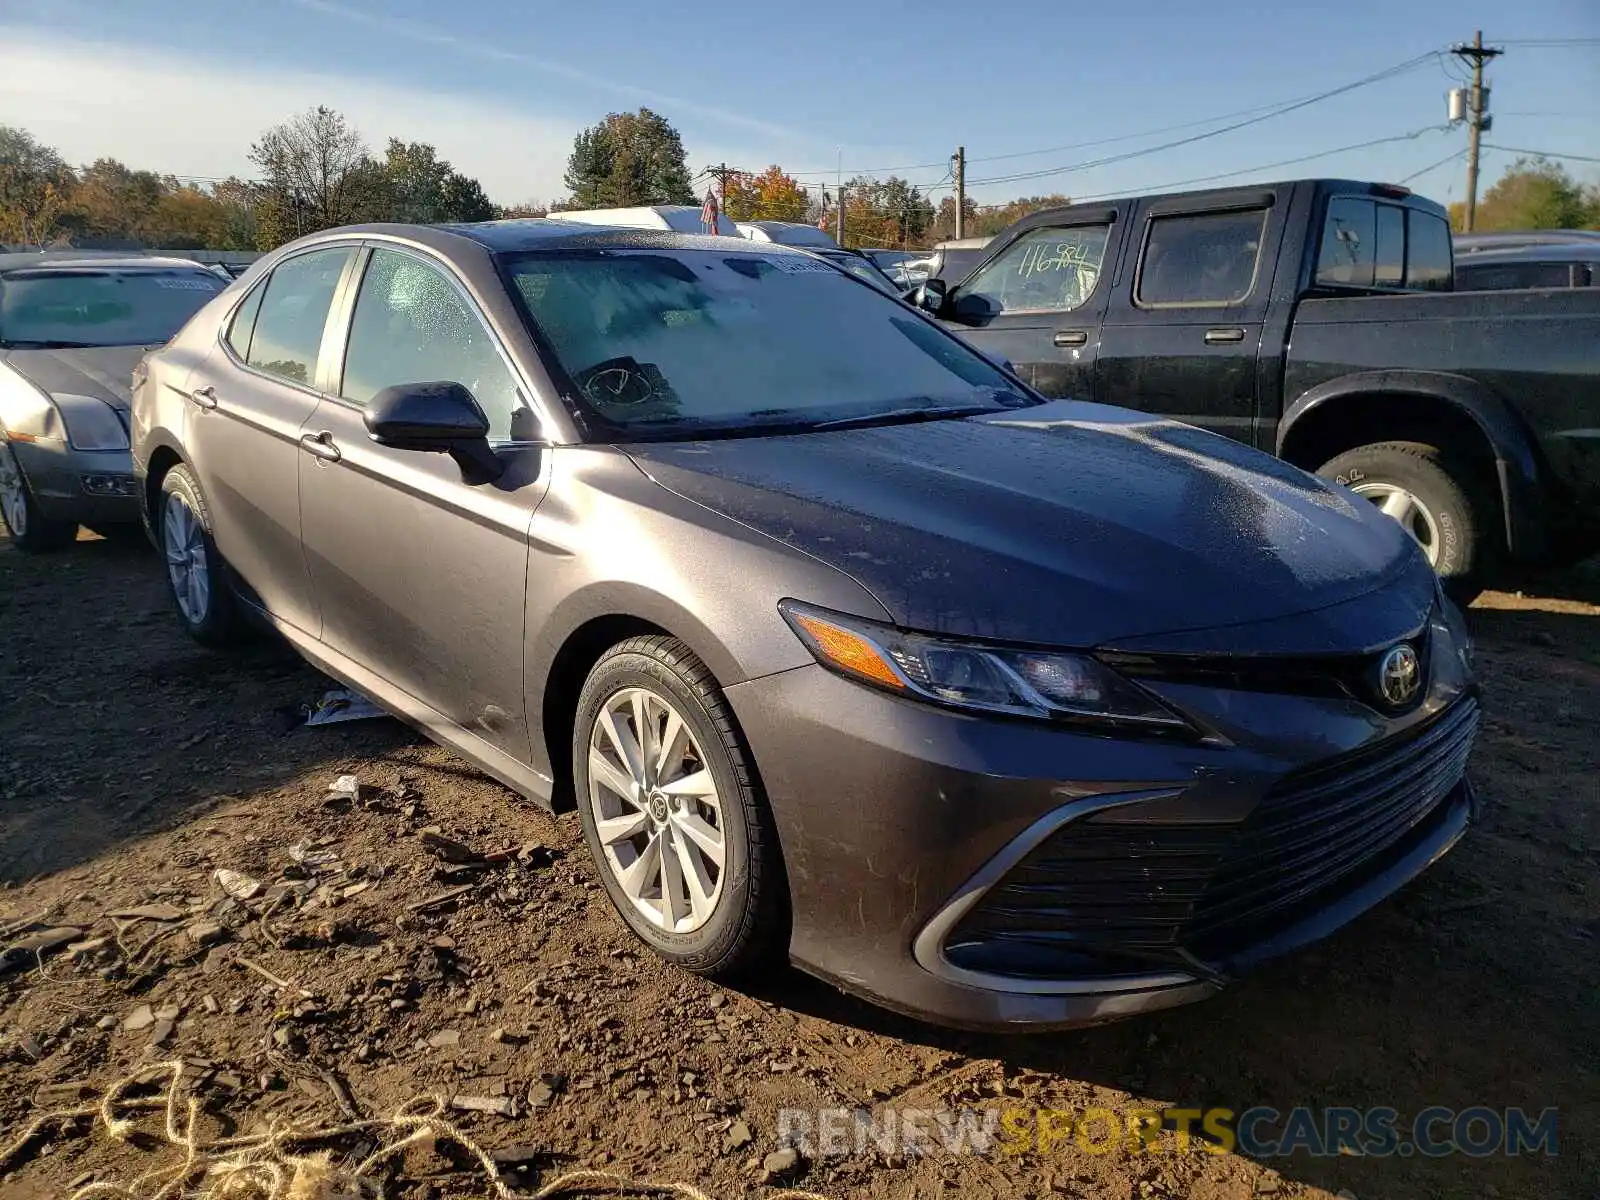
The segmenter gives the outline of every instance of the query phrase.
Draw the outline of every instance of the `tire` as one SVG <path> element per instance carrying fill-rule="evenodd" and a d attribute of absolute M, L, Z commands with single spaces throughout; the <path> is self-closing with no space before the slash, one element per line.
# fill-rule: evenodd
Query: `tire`
<path fill-rule="evenodd" d="M 788 944 L 788 897 L 775 830 L 743 737 L 714 676 L 682 642 L 664 635 L 632 638 L 611 648 L 592 669 L 580 693 L 573 729 L 573 780 L 585 840 L 611 903 L 633 932 L 661 957 L 696 974 L 723 980 L 749 974 L 775 961 Z M 638 746 L 635 698 L 645 707 L 647 735 L 668 766 L 658 773 L 644 772 L 646 782 L 657 785 L 643 801 L 626 799 L 617 785 L 631 781 L 617 743 L 608 737 L 600 716 L 618 704 L 624 713 L 611 724 Z M 710 881 L 712 858 L 683 828 L 720 832 L 723 862 Z M 676 756 L 662 747 L 674 712 L 690 739 Z M 688 875 L 698 864 L 701 883 L 714 883 L 710 904 L 695 908 Z M 662 848 L 677 866 L 676 904 L 669 899 L 669 865 Z M 598 741 L 610 772 L 591 766 L 592 744 Z M 640 865 L 632 889 L 624 884 L 625 866 Z M 684 795 L 667 795 L 676 782 L 692 785 Z M 636 823 L 640 831 L 625 839 L 623 821 Z M 601 838 L 600 820 L 609 819 L 609 844 Z M 715 791 L 714 807 L 704 795 L 707 782 Z M 657 856 L 652 870 L 648 856 L 653 845 Z"/>
<path fill-rule="evenodd" d="M 53 519 L 43 515 L 19 461 L 8 442 L 0 441 L 0 515 L 14 545 L 23 552 L 37 554 L 57 551 L 73 543 L 77 539 L 78 527 L 76 522 Z"/>
<path fill-rule="evenodd" d="M 215 544 L 210 514 L 197 480 L 185 465 L 174 466 L 161 480 L 161 506 L 154 523 L 162 556 L 166 563 L 169 586 L 180 623 L 194 640 L 208 647 L 222 647 L 238 641 L 244 629 L 230 583 L 227 565 Z M 203 587 L 194 587 L 195 570 L 204 569 Z"/>
<path fill-rule="evenodd" d="M 1320 476 L 1350 488 L 1394 515 L 1397 509 L 1408 531 L 1422 546 L 1437 573 L 1457 600 L 1464 604 L 1477 594 L 1497 555 L 1494 531 L 1496 504 L 1477 487 L 1472 473 L 1436 448 L 1421 443 L 1393 442 L 1357 447 L 1334 458 L 1317 470 Z"/>

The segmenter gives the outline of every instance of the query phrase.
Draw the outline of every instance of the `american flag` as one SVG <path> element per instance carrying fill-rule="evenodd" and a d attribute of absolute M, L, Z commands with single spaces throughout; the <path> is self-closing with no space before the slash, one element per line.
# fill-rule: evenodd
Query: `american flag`
<path fill-rule="evenodd" d="M 714 191 L 708 190 L 701 212 L 702 225 L 706 233 L 717 233 L 719 208 Z"/>

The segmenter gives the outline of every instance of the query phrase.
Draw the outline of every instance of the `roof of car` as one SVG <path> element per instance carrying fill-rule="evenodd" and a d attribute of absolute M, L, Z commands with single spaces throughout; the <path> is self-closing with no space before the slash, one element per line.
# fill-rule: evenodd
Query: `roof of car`
<path fill-rule="evenodd" d="M 387 223 L 350 226 L 325 231 L 319 238 L 349 237 L 366 235 L 395 237 L 418 242 L 444 252 L 452 238 L 468 238 L 494 253 L 560 248 L 642 248 L 690 250 L 694 249 L 770 253 L 797 253 L 796 249 L 775 243 L 756 245 L 746 238 L 631 227 L 599 226 L 550 218 L 519 218 L 473 223 L 421 225 Z"/>
<path fill-rule="evenodd" d="M 207 270 L 201 264 L 189 259 L 175 257 L 117 254 L 87 251 L 31 251 L 0 253 L 0 273 L 22 267 L 61 266 L 94 269 L 163 268 L 185 267 L 200 271 Z"/>
<path fill-rule="evenodd" d="M 1552 243 L 1520 244 L 1498 247 L 1488 247 L 1456 255 L 1456 269 L 1510 263 L 1539 262 L 1589 262 L 1600 261 L 1600 238 L 1596 240 Z"/>
<path fill-rule="evenodd" d="M 1551 229 L 1547 230 L 1499 231 L 1486 233 L 1456 234 L 1453 239 L 1456 253 L 1474 255 L 1489 251 L 1565 245 L 1593 246 L 1600 241 L 1600 230 L 1582 230 Z"/>

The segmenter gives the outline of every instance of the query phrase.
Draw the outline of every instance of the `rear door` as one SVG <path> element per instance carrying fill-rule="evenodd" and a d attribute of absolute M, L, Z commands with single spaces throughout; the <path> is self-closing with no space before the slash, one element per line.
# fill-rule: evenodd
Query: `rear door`
<path fill-rule="evenodd" d="M 529 554 L 527 530 L 549 479 L 550 448 L 533 443 L 536 423 L 527 388 L 465 287 L 444 261 L 409 249 L 384 244 L 363 251 L 336 320 L 341 337 L 332 346 L 324 386 L 328 392 L 307 426 L 299 461 L 304 551 L 322 620 L 321 641 L 340 655 L 521 762 L 529 759 L 523 683 L 524 608 Z M 368 436 L 363 411 L 377 392 L 395 384 L 440 381 L 465 385 L 485 412 L 506 473 L 493 483 L 468 485 L 450 456 L 380 446 Z"/>
<path fill-rule="evenodd" d="M 1049 397 L 1092 399 L 1096 356 L 1109 287 L 1103 282 L 1110 249 L 1114 258 L 1114 209 L 1100 209 L 1073 215 L 1071 222 L 1032 229 L 1022 234 L 951 293 L 947 325 L 991 358 L 1009 361 L 1024 380 Z"/>
<path fill-rule="evenodd" d="M 1272 220 L 1273 191 L 1163 199 L 1142 206 L 1133 251 L 1125 256 L 1101 335 L 1096 395 L 1103 402 L 1163 414 L 1249 443 L 1260 403 L 1257 366 L 1284 222 Z"/>
<path fill-rule="evenodd" d="M 271 615 L 313 635 L 319 625 L 300 543 L 299 466 L 301 429 L 321 402 L 315 383 L 331 304 L 355 252 L 352 244 L 319 247 L 282 260 L 234 309 L 220 343 L 185 381 L 190 403 L 185 445 L 206 497 L 218 548 L 248 591 Z"/>

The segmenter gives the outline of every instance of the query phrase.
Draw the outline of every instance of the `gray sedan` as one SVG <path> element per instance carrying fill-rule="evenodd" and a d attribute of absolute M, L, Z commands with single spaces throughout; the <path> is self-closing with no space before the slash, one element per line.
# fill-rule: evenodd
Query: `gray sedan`
<path fill-rule="evenodd" d="M 784 959 L 889 1006 L 955 1024 L 1022 1028 L 1090 1022 L 1202 998 L 1257 962 L 1323 936 L 1399 887 L 1456 843 L 1475 807 L 1463 773 L 1479 717 L 1465 630 L 1414 541 L 1366 501 L 1233 441 L 1134 411 L 1042 398 L 916 311 L 800 250 L 722 238 L 578 226 L 551 219 L 450 227 L 372 226 L 328 231 L 283 247 L 211 303 L 149 365 L 132 398 L 134 457 L 182 626 L 204 644 L 226 644 L 246 620 L 269 624 L 315 663 L 539 804 L 576 808 L 604 895 L 639 938 L 680 967 L 722 978 Z"/>
<path fill-rule="evenodd" d="M 81 524 L 105 533 L 138 529 L 139 511 L 130 461 L 126 417 L 132 370 L 145 352 L 163 343 L 227 283 L 211 272 L 186 260 L 48 252 L 0 254 L 0 513 L 15 545 L 28 552 L 48 551 L 73 541 Z"/>

